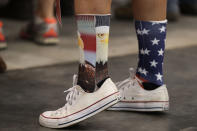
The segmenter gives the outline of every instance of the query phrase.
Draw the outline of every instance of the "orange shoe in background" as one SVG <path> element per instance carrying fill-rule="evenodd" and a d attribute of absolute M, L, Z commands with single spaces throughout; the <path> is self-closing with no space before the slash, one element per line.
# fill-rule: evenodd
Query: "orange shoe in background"
<path fill-rule="evenodd" d="M 7 48 L 7 44 L 5 38 L 3 31 L 3 22 L 0 21 L 0 50 L 3 49 Z"/>
<path fill-rule="evenodd" d="M 20 34 L 20 37 L 24 39 L 32 40 L 39 44 L 46 45 L 54 45 L 59 43 L 58 33 L 58 29 L 57 20 L 54 18 L 49 18 L 41 19 L 40 17 L 36 17 L 35 20 L 31 21 L 24 29 L 23 28 Z"/>

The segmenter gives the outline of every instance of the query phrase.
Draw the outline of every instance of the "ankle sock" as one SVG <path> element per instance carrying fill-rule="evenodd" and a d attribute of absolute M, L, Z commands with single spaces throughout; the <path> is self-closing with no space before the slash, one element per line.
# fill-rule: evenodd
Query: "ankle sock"
<path fill-rule="evenodd" d="M 76 17 L 77 21 L 78 33 L 78 42 L 80 54 L 80 59 L 78 75 L 78 80 L 77 84 L 81 86 L 85 91 L 90 92 L 94 92 L 97 88 L 101 86 L 104 81 L 108 78 L 108 70 L 107 66 L 108 54 L 108 49 L 109 31 L 110 19 L 110 15 L 77 15 Z"/>
<path fill-rule="evenodd" d="M 167 20 L 163 20 L 165 21 L 135 21 L 136 32 L 138 40 L 139 53 L 138 58 L 139 58 L 138 65 L 136 73 L 137 76 L 142 78 L 146 80 L 147 81 L 142 83 L 145 89 L 150 89 L 148 90 L 154 89 L 162 85 L 163 85 L 163 63 L 165 46 L 166 36 L 166 30 Z"/>

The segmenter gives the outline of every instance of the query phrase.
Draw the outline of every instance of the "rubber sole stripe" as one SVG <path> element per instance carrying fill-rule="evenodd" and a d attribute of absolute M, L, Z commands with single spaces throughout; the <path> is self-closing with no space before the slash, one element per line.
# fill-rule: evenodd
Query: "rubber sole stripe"
<path fill-rule="evenodd" d="M 68 122 L 60 124 L 58 124 L 59 126 L 62 125 L 68 124 L 72 122 L 83 118 L 95 112 L 108 105 L 117 100 L 118 99 L 115 99 L 111 101 L 99 108 L 91 112 L 90 113 L 78 118 Z"/>
<path fill-rule="evenodd" d="M 163 107 L 148 107 L 144 108 L 136 107 L 110 107 L 111 109 L 115 108 L 119 108 L 132 109 L 163 109 Z"/>

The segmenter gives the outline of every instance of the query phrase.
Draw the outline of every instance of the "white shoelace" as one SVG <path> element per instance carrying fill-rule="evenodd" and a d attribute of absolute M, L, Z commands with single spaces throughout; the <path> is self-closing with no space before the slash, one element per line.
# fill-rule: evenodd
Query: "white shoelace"
<path fill-rule="evenodd" d="M 67 109 L 67 107 L 72 105 L 75 100 L 76 100 L 78 95 L 79 95 L 79 91 L 77 89 L 77 83 L 76 85 L 77 81 L 77 75 L 74 75 L 73 78 L 73 87 L 68 89 L 69 90 L 65 90 L 64 93 L 67 93 L 66 98 L 66 103 L 63 107 L 59 109 L 54 112 L 55 115 L 61 113 L 59 114 L 64 113 Z"/>
<path fill-rule="evenodd" d="M 129 88 L 134 86 L 136 84 L 136 80 L 134 79 L 133 78 L 135 74 L 134 70 L 135 69 L 131 68 L 129 70 L 130 75 L 129 78 L 126 79 L 122 81 L 116 83 L 117 87 L 121 90 L 123 91 L 126 89 L 124 88 Z"/>

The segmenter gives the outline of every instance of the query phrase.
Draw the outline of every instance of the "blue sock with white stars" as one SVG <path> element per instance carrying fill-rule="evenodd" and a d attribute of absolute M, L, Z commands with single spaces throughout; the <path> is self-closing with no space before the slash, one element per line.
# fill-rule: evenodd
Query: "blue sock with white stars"
<path fill-rule="evenodd" d="M 145 81 L 159 86 L 162 85 L 163 85 L 163 63 L 165 46 L 166 36 L 166 30 L 167 20 L 163 21 L 135 21 L 136 32 L 138 40 L 139 50 L 139 55 L 138 68 L 137 66 L 136 76 L 137 76 L 144 79 Z"/>

